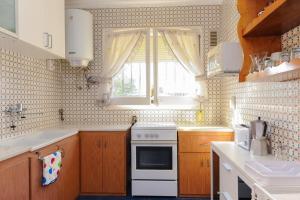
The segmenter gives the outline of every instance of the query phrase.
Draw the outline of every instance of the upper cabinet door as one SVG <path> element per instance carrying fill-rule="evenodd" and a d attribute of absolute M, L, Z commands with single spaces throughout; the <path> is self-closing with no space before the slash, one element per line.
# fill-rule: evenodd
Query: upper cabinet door
<path fill-rule="evenodd" d="M 46 27 L 45 16 L 45 5 L 44 1 L 40 0 L 20 0 L 18 3 L 18 25 L 19 39 L 20 39 L 28 43 L 38 47 L 41 48 L 46 49 L 47 47 L 47 42 L 45 27 Z"/>
<path fill-rule="evenodd" d="M 48 35 L 49 39 L 49 46 L 48 48 L 52 53 L 64 58 L 65 56 L 65 4 L 63 0 L 44 0 L 46 9 L 45 12 L 45 25 L 46 23 L 45 31 Z"/>
<path fill-rule="evenodd" d="M 42 49 L 47 52 L 51 53 L 54 57 L 59 58 L 65 58 L 65 9 L 64 0 L 19 0 L 18 3 L 18 35 L 21 40 Z"/>
<path fill-rule="evenodd" d="M 16 34 L 17 32 L 16 23 L 17 25 L 16 18 L 16 0 L 1 0 L 0 3 L 0 31 L 3 32 L 10 34 Z"/>

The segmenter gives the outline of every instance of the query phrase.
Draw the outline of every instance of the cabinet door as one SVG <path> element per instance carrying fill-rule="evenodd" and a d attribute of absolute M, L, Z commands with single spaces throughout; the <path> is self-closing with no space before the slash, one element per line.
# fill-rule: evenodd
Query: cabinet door
<path fill-rule="evenodd" d="M 59 195 L 61 183 L 61 173 L 59 177 L 54 183 L 47 186 L 42 186 L 41 181 L 42 183 L 42 168 L 43 170 L 42 162 L 39 158 L 39 156 L 42 157 L 46 156 L 58 150 L 58 148 L 59 148 L 57 144 L 53 144 L 53 145 L 48 146 L 39 150 L 32 154 L 30 163 L 31 163 L 30 169 L 31 173 L 30 172 L 31 180 L 31 199 L 34 200 L 60 200 Z"/>
<path fill-rule="evenodd" d="M 20 39 L 28 43 L 41 48 L 46 49 L 44 41 L 44 36 L 46 24 L 45 19 L 45 4 L 44 0 L 19 0 L 18 3 L 18 34 Z"/>
<path fill-rule="evenodd" d="M 29 174 L 29 160 L 28 155 L 23 155 L 25 156 L 19 156 L 0 163 L 0 200 L 29 200 L 29 185 L 30 181 Z"/>
<path fill-rule="evenodd" d="M 210 157 L 209 153 L 180 153 L 179 164 L 180 162 L 180 171 L 179 175 L 180 183 L 180 195 L 183 196 L 209 196 L 210 192 Z"/>
<path fill-rule="evenodd" d="M 0 1 L 0 31 L 5 32 L 7 31 L 12 33 L 16 33 L 16 0 L 3 0 L 5 1 Z"/>
<path fill-rule="evenodd" d="M 237 192 L 238 184 L 238 178 L 235 170 L 231 163 L 224 158 L 221 158 L 220 160 L 220 164 L 219 168 L 220 172 L 220 198 L 221 200 L 234 199 L 238 199 L 238 190 Z"/>
<path fill-rule="evenodd" d="M 111 133 L 105 134 L 104 142 L 103 159 L 103 192 L 107 194 L 126 194 L 126 133 L 122 132 L 118 133 Z"/>
<path fill-rule="evenodd" d="M 81 142 L 81 192 L 84 193 L 102 193 L 102 173 L 103 165 L 102 158 L 103 150 L 102 152 L 103 139 L 102 134 L 99 134 L 95 132 L 83 132 L 80 134 Z"/>
<path fill-rule="evenodd" d="M 50 51 L 54 54 L 60 56 L 64 58 L 65 56 L 65 5 L 64 1 L 60 0 L 43 0 L 45 3 L 46 10 L 45 11 L 45 22 L 47 25 L 45 28 L 45 33 L 46 31 L 49 35 L 49 51 Z"/>
<path fill-rule="evenodd" d="M 79 138 L 76 134 L 76 136 L 71 137 L 57 144 L 62 151 L 63 155 L 62 170 L 61 168 L 60 179 L 61 179 L 60 184 L 60 190 L 59 194 L 60 198 L 58 199 L 74 200 L 78 198 L 80 189 L 80 185 L 79 181 L 80 175 L 79 169 L 80 171 L 80 163 L 79 142 Z"/>
<path fill-rule="evenodd" d="M 179 133 L 179 152 L 190 152 L 209 153 L 210 151 L 210 142 L 215 141 L 232 141 L 233 139 L 233 133 L 227 132 L 229 133 L 223 132 L 215 132 L 217 133 L 211 132 L 200 132 L 186 131 L 182 131 L 180 132 Z"/>

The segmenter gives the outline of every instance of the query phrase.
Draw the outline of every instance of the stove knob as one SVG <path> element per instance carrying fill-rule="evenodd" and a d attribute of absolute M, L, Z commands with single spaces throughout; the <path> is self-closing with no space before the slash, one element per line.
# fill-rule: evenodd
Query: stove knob
<path fill-rule="evenodd" d="M 157 134 L 155 134 L 154 137 L 157 138 L 160 136 Z"/>
<path fill-rule="evenodd" d="M 137 138 L 141 138 L 141 135 L 139 134 L 138 133 Z"/>
<path fill-rule="evenodd" d="M 147 138 L 150 136 L 147 134 L 144 136 Z"/>

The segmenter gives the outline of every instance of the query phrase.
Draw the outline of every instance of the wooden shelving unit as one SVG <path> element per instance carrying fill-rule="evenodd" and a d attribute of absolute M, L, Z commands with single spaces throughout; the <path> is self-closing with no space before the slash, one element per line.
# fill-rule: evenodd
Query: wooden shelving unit
<path fill-rule="evenodd" d="M 281 65 L 277 66 L 265 71 L 252 73 L 247 76 L 246 81 L 251 82 L 258 82 L 275 81 L 285 81 L 292 80 L 296 78 L 299 78 L 300 70 L 300 61 L 293 61 L 295 62 L 287 63 L 282 63 Z M 288 75 L 283 80 L 282 77 L 285 77 L 281 75 Z M 291 76 L 292 73 L 295 73 L 295 76 Z M 278 77 L 278 75 L 280 75 L 279 79 L 277 79 Z"/>
<path fill-rule="evenodd" d="M 258 16 L 257 15 L 258 12 L 267 5 L 267 0 L 238 0 L 237 6 L 241 17 L 238 26 L 238 33 L 241 45 L 243 49 L 244 55 L 244 62 L 240 74 L 239 78 L 240 82 L 249 81 L 248 75 L 250 70 L 251 62 L 250 55 L 256 53 L 262 52 L 266 52 L 270 53 L 281 51 L 281 36 L 282 34 L 299 25 L 300 25 L 300 0 L 276 0 L 271 6 L 267 7 L 262 15 Z M 256 75 L 261 79 L 265 77 L 265 75 Z"/>
<path fill-rule="evenodd" d="M 271 6 L 267 7 L 262 15 L 255 18 L 246 27 L 243 32 L 243 36 L 245 37 L 268 36 L 281 35 L 286 32 L 299 25 L 300 23 L 300 0 L 276 0 Z"/>

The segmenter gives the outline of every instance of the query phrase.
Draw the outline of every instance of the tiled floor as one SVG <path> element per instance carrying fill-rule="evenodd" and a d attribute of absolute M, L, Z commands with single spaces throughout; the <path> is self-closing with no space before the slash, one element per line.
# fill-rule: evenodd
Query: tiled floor
<path fill-rule="evenodd" d="M 90 197 L 84 196 L 83 196 L 78 199 L 79 200 L 209 200 L 209 198 L 174 198 L 154 197 L 94 197 L 88 196 Z"/>

